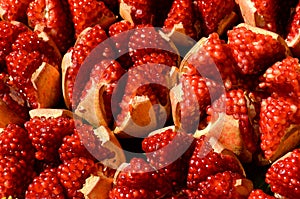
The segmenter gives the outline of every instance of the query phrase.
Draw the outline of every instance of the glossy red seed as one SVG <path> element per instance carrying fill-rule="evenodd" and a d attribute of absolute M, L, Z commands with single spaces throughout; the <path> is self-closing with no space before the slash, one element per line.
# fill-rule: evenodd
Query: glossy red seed
<path fill-rule="evenodd" d="M 292 199 L 295 199 L 299 197 L 300 193 L 300 177 L 299 172 L 300 166 L 299 168 L 300 162 L 300 149 L 296 149 L 292 151 L 291 156 L 285 158 L 273 164 L 268 170 L 266 176 L 266 182 L 271 185 L 270 186 L 272 191 L 281 195 L 282 196 Z"/>

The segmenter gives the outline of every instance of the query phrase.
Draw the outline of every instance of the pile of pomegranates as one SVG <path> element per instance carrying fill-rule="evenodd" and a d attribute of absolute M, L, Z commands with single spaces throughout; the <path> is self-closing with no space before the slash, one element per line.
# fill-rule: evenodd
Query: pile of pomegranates
<path fill-rule="evenodd" d="M 279 0 L 121 0 L 0 0 L 0 198 L 23 199 L 46 198 L 129 199 L 296 199 L 300 197 L 300 0 L 283 1 Z"/>

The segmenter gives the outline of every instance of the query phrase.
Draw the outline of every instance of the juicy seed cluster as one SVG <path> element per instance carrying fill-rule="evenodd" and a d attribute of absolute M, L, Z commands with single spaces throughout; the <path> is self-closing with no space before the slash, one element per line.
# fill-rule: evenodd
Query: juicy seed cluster
<path fill-rule="evenodd" d="M 64 4 L 58 0 L 52 0 L 48 1 L 40 0 L 33 0 L 29 5 L 27 9 L 28 24 L 33 29 L 38 26 L 43 27 L 43 31 L 45 31 L 53 40 L 61 52 L 65 52 L 70 47 L 73 42 L 74 29 L 72 26 L 71 19 L 67 17 L 69 13 L 65 7 L 64 9 Z M 50 14 L 45 14 L 46 11 Z M 49 9 L 49 11 L 46 10 Z"/>
<path fill-rule="evenodd" d="M 212 147 L 208 142 L 205 136 L 201 136 L 196 142 L 195 149 L 192 156 L 189 161 L 189 166 L 187 180 L 187 187 L 192 190 L 193 189 L 197 189 L 200 183 L 210 176 L 213 176 L 218 173 L 226 171 L 230 171 L 240 173 L 242 173 L 241 169 L 237 160 L 233 157 L 227 155 L 223 155 L 218 153 L 214 151 Z"/>
<path fill-rule="evenodd" d="M 238 71 L 242 74 L 256 74 L 264 70 L 276 62 L 282 60 L 285 56 L 285 47 L 278 41 L 272 38 L 271 36 L 262 34 L 258 34 L 246 29 L 245 27 L 236 27 L 232 30 L 228 31 L 228 37 L 229 45 L 232 51 L 233 56 L 237 64 Z"/>
<path fill-rule="evenodd" d="M 138 158 L 132 158 L 129 163 L 119 174 L 116 179 L 116 185 L 110 192 L 110 198 L 118 198 L 118 194 L 120 196 L 132 195 L 133 197 L 142 198 L 144 197 L 144 194 L 149 194 L 148 198 L 152 199 L 159 198 L 171 191 L 171 185 L 165 175 L 161 170 L 156 170 L 152 167 L 146 162 L 142 159 Z M 127 192 L 120 193 L 121 190 Z"/>
<path fill-rule="evenodd" d="M 82 157 L 76 157 L 66 161 L 57 168 L 57 175 L 60 181 L 61 185 L 65 188 L 68 198 L 83 198 L 83 194 L 79 191 L 82 187 L 85 182 L 85 179 L 89 177 L 93 172 L 94 174 L 95 165 L 93 160 Z"/>
<path fill-rule="evenodd" d="M 264 191 L 260 189 L 256 189 L 252 191 L 249 196 L 248 199 L 275 199 L 275 197 L 267 195 L 267 194 L 263 192 Z"/>
<path fill-rule="evenodd" d="M 61 116 L 56 118 L 51 117 L 49 118 L 44 117 L 39 117 L 35 116 L 37 117 L 32 118 L 27 122 L 25 124 L 25 128 L 27 129 L 31 142 L 36 150 L 35 157 L 39 160 L 44 160 L 50 162 L 59 159 L 58 150 L 62 143 L 63 138 L 68 135 L 72 134 L 74 130 L 74 123 L 73 119 L 66 117 Z"/>
<path fill-rule="evenodd" d="M 63 186 L 60 183 L 60 181 L 57 175 L 57 169 L 47 169 L 45 170 L 38 175 L 40 176 L 35 177 L 31 183 L 28 187 L 25 197 L 26 199 L 37 198 L 44 198 L 49 197 L 57 199 L 64 199 L 66 198 L 64 192 Z"/>
<path fill-rule="evenodd" d="M 152 9 L 153 1 L 149 0 L 122 0 L 122 1 L 125 5 L 130 6 L 130 15 L 132 20 L 135 25 L 146 24 L 152 24 L 153 18 L 153 14 Z"/>
<path fill-rule="evenodd" d="M 197 15 L 201 18 L 201 22 L 203 30 L 204 35 L 207 35 L 216 31 L 217 31 L 219 24 L 224 17 L 232 12 L 235 6 L 235 4 L 234 0 L 217 1 L 215 0 L 196 0 L 196 7 Z"/>
<path fill-rule="evenodd" d="M 78 90 L 74 93 L 78 95 L 73 96 L 74 85 L 79 70 L 84 61 L 93 49 L 98 45 L 107 39 L 106 33 L 99 24 L 90 29 L 76 42 L 75 46 L 68 51 L 71 53 L 71 64 L 66 72 L 66 85 L 68 97 L 74 106 L 79 99 L 80 92 L 82 91 L 84 84 L 79 84 L 83 87 L 75 88 Z M 99 59 L 108 58 L 112 57 L 112 52 L 111 47 L 106 45 L 107 46 L 103 46 L 103 51 L 101 55 L 99 53 Z M 86 66 L 85 71 L 90 72 L 93 66 L 89 66 L 85 65 Z M 88 81 L 88 77 L 83 77 L 82 83 L 86 82 Z"/>
<path fill-rule="evenodd" d="M 106 5 L 102 1 L 86 0 L 77 1 L 73 0 L 68 0 L 70 7 L 72 18 L 72 20 L 74 24 L 76 37 L 80 36 L 79 35 L 85 28 L 95 26 L 93 25 L 99 24 L 104 28 L 105 28 L 112 24 L 115 20 L 115 16 L 113 12 L 108 9 Z"/>
<path fill-rule="evenodd" d="M 126 69 L 130 68 L 133 64 L 128 51 L 128 44 L 130 36 L 131 31 L 129 30 L 133 29 L 133 25 L 128 21 L 124 20 L 120 21 L 113 24 L 109 27 L 109 35 L 112 40 L 117 51 L 116 55 L 117 59 L 124 69 Z"/>
<path fill-rule="evenodd" d="M 61 161 L 66 161 L 76 157 L 83 157 L 89 159 L 96 160 L 100 161 L 105 159 L 114 157 L 114 153 L 113 153 L 108 149 L 103 146 L 102 147 L 102 142 L 99 138 L 98 139 L 94 133 L 92 126 L 83 124 L 79 124 L 81 125 L 76 125 L 76 127 L 73 134 L 72 135 L 68 135 L 63 138 L 63 140 L 62 144 L 59 149 L 59 153 Z"/>
<path fill-rule="evenodd" d="M 19 161 L 23 160 L 29 165 L 34 163 L 34 149 L 28 136 L 29 136 L 27 132 L 22 128 L 17 125 L 13 124 L 9 124 L 3 131 L 1 134 L 0 141 L 0 154 L 2 155 L 9 156 L 13 156 L 17 158 Z"/>
<path fill-rule="evenodd" d="M 282 62 L 277 62 L 272 66 L 268 68 L 264 74 L 260 79 L 262 82 L 259 84 L 260 88 L 264 88 L 268 89 L 271 93 L 273 95 L 286 96 L 284 97 L 297 99 L 300 95 L 300 84 L 298 80 L 300 75 L 300 71 L 299 73 L 300 68 L 299 61 L 297 58 L 287 57 L 287 58 L 281 61 Z"/>
<path fill-rule="evenodd" d="M 264 152 L 265 157 L 268 159 L 275 153 L 282 139 L 286 133 L 286 129 L 289 127 L 293 120 L 293 118 L 297 110 L 297 107 L 283 98 L 275 98 L 269 97 L 262 102 L 260 113 L 260 119 L 259 123 L 260 131 L 261 144 L 261 148 Z"/>
<path fill-rule="evenodd" d="M 280 5 L 277 1 L 267 0 L 252 0 L 252 1 L 254 4 L 254 6 L 257 10 L 258 15 L 262 16 L 264 23 L 258 25 L 260 26 L 260 27 L 274 32 L 278 32 L 278 20 L 280 17 L 279 15 Z"/>
<path fill-rule="evenodd" d="M 194 26 L 195 21 L 195 17 L 193 13 L 193 9 L 192 2 L 191 0 L 174 0 L 171 9 L 168 14 L 168 16 L 164 23 L 164 28 L 165 28 L 169 31 L 171 31 L 174 26 L 181 24 L 183 27 L 186 35 L 194 39 L 197 39 L 197 34 L 196 30 Z"/>
<path fill-rule="evenodd" d="M 3 198 L 9 196 L 11 196 L 15 198 L 23 198 L 27 187 L 32 179 L 33 175 L 34 177 L 34 173 L 32 170 L 32 164 L 27 164 L 24 160 L 20 160 L 16 157 L 12 156 L 3 156 L 1 153 L 0 158 L 0 197 Z"/>
<path fill-rule="evenodd" d="M 277 193 L 287 198 L 294 199 L 299 198 L 300 192 L 300 177 L 299 173 L 300 169 L 299 164 L 300 166 L 300 149 L 294 149 L 296 150 L 292 151 L 288 157 L 285 157 L 272 165 L 267 172 L 266 177 L 266 181 L 269 185 L 270 183 L 271 190 L 275 193 Z"/>

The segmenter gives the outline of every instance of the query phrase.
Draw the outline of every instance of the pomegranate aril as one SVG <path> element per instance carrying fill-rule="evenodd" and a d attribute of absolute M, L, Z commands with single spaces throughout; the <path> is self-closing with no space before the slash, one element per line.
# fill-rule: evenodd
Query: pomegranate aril
<path fill-rule="evenodd" d="M 213 0 L 194 0 L 195 8 L 197 16 L 200 17 L 201 21 L 201 29 L 203 32 L 204 36 L 206 36 L 218 30 L 218 27 L 222 20 L 234 10 L 235 4 L 234 0 L 219 1 Z"/>
<path fill-rule="evenodd" d="M 268 97 L 267 99 L 263 100 L 261 105 L 259 125 L 260 129 L 260 135 L 261 143 L 260 145 L 266 159 L 275 159 L 274 155 L 278 156 L 277 152 L 284 153 L 284 151 L 277 151 L 280 145 L 282 140 L 287 132 L 288 127 L 293 123 L 293 119 L 295 114 L 297 110 L 297 106 L 294 104 L 281 97 L 279 98 Z"/>
<path fill-rule="evenodd" d="M 42 0 L 33 0 L 29 5 L 27 11 L 28 21 L 30 27 L 44 31 L 51 37 L 56 44 L 60 51 L 61 52 L 66 52 L 69 47 L 70 47 L 74 40 L 74 30 L 72 22 L 69 17 L 67 12 L 65 10 L 63 3 L 59 0 L 52 0 L 48 1 Z"/>
<path fill-rule="evenodd" d="M 32 143 L 36 150 L 35 157 L 39 160 L 44 160 L 50 162 L 55 160 L 59 158 L 58 150 L 62 143 L 63 138 L 68 135 L 72 134 L 75 128 L 73 119 L 67 117 L 63 117 L 53 118 L 54 117 L 47 118 L 43 116 L 41 117 L 36 117 L 32 118 L 27 122 L 25 123 L 25 127 L 27 130 Z"/>
<path fill-rule="evenodd" d="M 298 198 L 300 194 L 300 179 L 299 172 L 300 166 L 299 168 L 300 162 L 300 149 L 295 149 L 286 156 L 274 163 L 268 170 L 266 176 L 266 182 L 270 185 L 271 191 L 283 197 L 294 199 Z"/>
<path fill-rule="evenodd" d="M 197 39 L 198 35 L 196 28 L 194 26 L 196 20 L 195 19 L 194 12 L 193 14 L 192 0 L 174 0 L 171 9 L 168 14 L 168 16 L 164 23 L 164 27 L 168 33 L 170 30 L 171 32 L 174 27 L 176 31 L 176 26 L 180 26 L 179 25 L 183 26 L 182 29 L 178 29 L 185 32 L 182 32 L 193 39 Z"/>
<path fill-rule="evenodd" d="M 237 68 L 240 73 L 244 75 L 249 74 L 257 74 L 266 69 L 277 61 L 281 60 L 285 57 L 286 49 L 284 45 L 277 40 L 275 40 L 272 36 L 253 32 L 253 31 L 249 30 L 245 27 L 236 27 L 232 30 L 228 31 L 228 41 L 234 58 L 237 64 Z"/>
<path fill-rule="evenodd" d="M 45 169 L 44 171 L 40 173 L 37 177 L 36 176 L 28 187 L 25 196 L 26 199 L 37 198 L 52 197 L 50 198 L 64 199 L 66 198 L 64 192 L 64 190 L 57 175 L 57 169 Z"/>
<path fill-rule="evenodd" d="M 85 29 L 89 27 L 91 27 L 97 24 L 101 25 L 104 29 L 108 28 L 116 19 L 114 13 L 110 10 L 106 6 L 103 1 L 87 0 L 88 1 L 82 0 L 68 0 L 70 7 L 72 18 L 72 20 L 74 24 L 76 37 L 78 38 L 79 34 Z"/>
<path fill-rule="evenodd" d="M 1 133 L 0 140 L 0 154 L 2 155 L 9 156 L 13 156 L 17 158 L 19 161 L 23 160 L 29 165 L 34 163 L 34 149 L 29 138 L 28 132 L 19 126 L 15 124 L 8 124 L 6 128 L 5 127 Z"/>
<path fill-rule="evenodd" d="M 87 158 L 81 157 L 76 157 L 66 161 L 57 168 L 57 175 L 59 179 L 61 184 L 64 188 L 66 191 L 66 195 L 70 198 L 83 198 L 83 194 L 79 191 L 82 187 L 88 177 L 95 172 L 95 165 L 93 161 L 93 160 Z"/>

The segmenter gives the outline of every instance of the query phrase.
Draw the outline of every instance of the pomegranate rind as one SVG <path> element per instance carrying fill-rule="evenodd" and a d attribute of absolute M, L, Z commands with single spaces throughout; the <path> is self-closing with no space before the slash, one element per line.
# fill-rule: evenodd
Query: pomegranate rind
<path fill-rule="evenodd" d="M 71 60 L 73 50 L 71 48 L 71 50 L 67 52 L 64 56 L 62 60 L 62 67 L 61 65 L 62 73 L 62 92 L 65 104 L 68 109 L 72 108 L 71 107 L 71 99 L 69 98 L 67 90 L 68 82 L 66 78 L 68 68 L 70 68 L 72 63 Z"/>
<path fill-rule="evenodd" d="M 113 179 L 111 178 L 109 178 L 103 175 L 99 176 L 92 175 L 88 178 L 87 178 L 83 187 L 80 191 L 82 193 L 83 193 L 85 198 L 88 199 L 107 199 L 109 196 L 109 191 L 112 189 L 113 185 Z"/>
<path fill-rule="evenodd" d="M 227 149 L 231 151 L 238 157 L 240 161 L 245 162 L 251 162 L 253 158 L 253 154 L 249 151 L 247 149 L 244 143 L 240 130 L 239 125 L 239 121 L 236 119 L 231 115 L 222 114 L 218 117 L 223 119 L 222 120 L 221 122 L 219 118 L 218 120 L 214 122 L 209 124 L 206 128 L 202 130 L 198 130 L 194 133 L 194 137 L 197 138 L 201 137 L 203 135 L 210 136 L 216 132 L 214 132 L 214 128 L 218 129 L 217 135 L 214 135 L 220 144 L 221 144 Z M 219 127 L 215 127 L 215 126 L 219 125 L 218 123 L 222 124 L 221 130 Z"/>
<path fill-rule="evenodd" d="M 0 99 L 0 119 L 1 117 L 0 124 L 0 128 L 5 128 L 9 123 L 22 124 L 26 121 L 26 118 L 23 118 L 21 117 L 16 113 L 10 109 L 2 99 Z"/>
<path fill-rule="evenodd" d="M 39 108 L 50 107 L 57 105 L 60 99 L 61 95 L 60 73 L 59 72 L 55 67 L 44 62 L 43 62 L 41 66 L 32 74 L 31 81 L 36 92 L 38 100 L 38 106 Z"/>
<path fill-rule="evenodd" d="M 239 19 L 238 15 L 234 12 L 231 12 L 231 13 L 227 15 L 220 21 L 216 32 L 220 35 L 224 34 L 227 30 L 235 24 L 236 24 L 236 23 Z"/>
<path fill-rule="evenodd" d="M 274 163 L 283 158 L 286 157 L 285 154 L 299 146 L 300 140 L 300 125 L 298 124 L 292 124 L 286 129 L 284 135 L 281 139 L 280 143 L 276 149 L 271 157 L 267 159 L 261 155 L 258 158 L 259 164 L 263 165 L 267 165 L 271 163 Z"/>
<path fill-rule="evenodd" d="M 157 116 L 154 109 L 150 99 L 146 96 L 135 96 L 135 97 L 131 99 L 128 106 L 132 106 L 131 110 L 127 113 L 123 122 L 114 129 L 114 133 L 119 137 L 126 137 L 124 138 L 133 137 L 144 137 L 148 135 L 148 133 L 152 131 L 157 128 L 158 121 L 157 120 Z M 158 105 L 160 110 L 162 110 L 158 112 L 163 112 L 164 107 L 162 105 Z M 134 132 L 134 135 L 131 134 Z"/>
<path fill-rule="evenodd" d="M 70 111 L 65 109 L 61 109 L 45 108 L 41 108 L 37 109 L 33 109 L 29 111 L 30 118 L 39 117 L 43 116 L 47 118 L 53 117 L 55 118 L 63 116 L 67 116 L 68 117 L 73 118 L 73 113 Z"/>
<path fill-rule="evenodd" d="M 75 110 L 75 114 L 76 114 L 81 117 L 88 121 L 88 122 L 94 126 L 108 126 L 108 120 L 106 116 L 105 108 L 104 104 L 103 93 L 105 92 L 107 85 L 103 83 L 97 84 L 97 83 L 93 81 L 92 84 L 91 88 L 87 91 L 86 96 L 81 100 L 80 101 L 76 109 Z"/>
<path fill-rule="evenodd" d="M 119 13 L 122 18 L 128 21 L 133 25 L 134 24 L 133 20 L 131 16 L 131 10 L 132 6 L 129 5 L 124 2 L 124 0 L 121 0 L 119 4 L 119 8 L 120 12 Z"/>
<path fill-rule="evenodd" d="M 123 150 L 118 140 L 115 135 L 109 128 L 104 126 L 101 126 L 94 130 L 95 134 L 102 142 L 104 147 L 107 148 L 115 154 L 113 158 L 109 159 L 102 160 L 101 163 L 106 166 L 110 168 L 117 169 L 122 163 L 126 162 L 126 158 Z"/>

